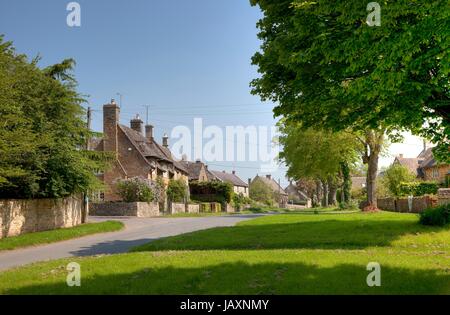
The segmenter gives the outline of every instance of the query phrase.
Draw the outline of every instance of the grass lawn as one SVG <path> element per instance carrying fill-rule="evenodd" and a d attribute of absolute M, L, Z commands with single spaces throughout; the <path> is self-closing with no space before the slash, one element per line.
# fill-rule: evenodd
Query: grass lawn
<path fill-rule="evenodd" d="M 136 248 L 134 252 L 126 254 L 61 260 L 37 264 L 0 273 L 0 294 L 225 294 L 450 294 L 450 227 L 439 228 L 425 227 L 418 224 L 417 215 L 381 212 L 369 214 L 362 213 L 348 214 L 284 214 L 262 217 L 241 223 L 234 227 L 218 228 L 167 238 Z M 77 261 L 81 266 L 81 287 L 67 287 L 65 281 L 67 273 L 65 266 L 69 261 Z M 366 267 L 369 262 L 378 262 L 381 266 L 381 287 L 368 287 L 366 283 L 367 272 Z"/>
<path fill-rule="evenodd" d="M 71 228 L 60 229 L 33 233 L 24 234 L 19 236 L 0 239 L 0 251 L 5 250 L 11 250 L 19 248 L 50 243 L 71 239 L 93 234 L 100 233 L 117 231 L 123 228 L 123 223 L 116 221 L 107 221 L 105 222 L 85 224 Z"/>

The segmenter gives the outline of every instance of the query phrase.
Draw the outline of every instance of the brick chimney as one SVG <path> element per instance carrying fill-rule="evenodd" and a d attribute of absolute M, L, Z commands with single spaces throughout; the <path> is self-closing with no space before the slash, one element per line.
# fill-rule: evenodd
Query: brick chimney
<path fill-rule="evenodd" d="M 266 178 L 270 180 L 271 180 L 271 175 L 269 174 L 270 175 L 266 175 Z"/>
<path fill-rule="evenodd" d="M 103 106 L 103 122 L 104 144 L 104 151 L 112 152 L 118 153 L 118 126 L 120 114 L 120 109 L 113 98 L 110 103 Z"/>
<path fill-rule="evenodd" d="M 141 134 L 143 134 L 143 121 L 141 120 L 139 115 L 137 114 L 135 118 L 130 121 L 130 125 L 131 129 L 132 129 L 140 133 Z"/>
<path fill-rule="evenodd" d="M 151 142 L 154 140 L 153 135 L 153 131 L 154 127 L 151 125 L 146 125 L 145 128 L 145 132 L 147 140 L 149 140 Z"/>
<path fill-rule="evenodd" d="M 168 135 L 166 134 L 165 133 L 162 139 L 163 143 L 162 145 L 167 148 L 169 147 L 168 140 Z"/>

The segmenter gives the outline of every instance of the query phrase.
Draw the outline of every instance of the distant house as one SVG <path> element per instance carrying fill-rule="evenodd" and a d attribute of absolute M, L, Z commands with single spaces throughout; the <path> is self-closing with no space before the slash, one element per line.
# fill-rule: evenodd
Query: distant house
<path fill-rule="evenodd" d="M 366 177 L 358 176 L 353 176 L 351 177 L 352 185 L 352 190 L 357 190 L 364 189 L 366 186 Z"/>
<path fill-rule="evenodd" d="M 395 158 L 393 164 L 396 164 L 401 165 L 409 169 L 412 174 L 414 174 L 419 177 L 420 177 L 418 172 L 420 164 L 420 159 L 418 158 L 405 158 L 403 154 L 401 154 Z"/>
<path fill-rule="evenodd" d="M 288 195 L 288 203 L 293 204 L 298 204 L 300 203 L 309 206 L 311 205 L 311 199 L 304 192 L 299 189 L 297 185 L 292 182 L 290 182 L 290 183 L 284 190 Z"/>
<path fill-rule="evenodd" d="M 285 208 L 288 202 L 288 194 L 276 181 L 272 179 L 271 175 L 261 176 L 257 175 L 251 182 L 252 184 L 258 181 L 262 183 L 268 187 L 274 194 L 275 197 L 276 195 L 276 201 L 279 205 L 279 207 L 284 208 Z"/>
<path fill-rule="evenodd" d="M 200 161 L 193 162 L 182 159 L 184 160 L 180 161 L 180 162 L 188 172 L 189 181 L 193 181 L 204 182 L 211 180 L 211 176 L 208 176 L 209 172 L 206 165 Z"/>
<path fill-rule="evenodd" d="M 168 137 L 164 135 L 161 146 L 153 137 L 153 126 L 149 125 L 145 126 L 145 135 L 144 133 L 143 122 L 138 116 L 130 121 L 130 127 L 120 124 L 120 109 L 113 99 L 110 104 L 103 105 L 103 139 L 94 139 L 89 145 L 89 149 L 97 151 L 112 152 L 116 158 L 111 168 L 98 176 L 110 188 L 103 193 L 101 199 L 108 201 L 116 201 L 121 199 L 116 192 L 116 182 L 121 179 L 139 177 L 155 181 L 157 177 L 161 177 L 166 184 L 172 179 L 180 179 L 184 181 L 188 184 L 188 172 L 182 164 L 174 159 L 168 147 Z"/>
<path fill-rule="evenodd" d="M 220 172 L 221 171 L 216 171 L 210 170 L 212 171 L 208 171 L 211 178 L 211 180 L 218 180 L 222 182 L 226 182 L 232 184 L 233 186 L 234 192 L 237 194 L 241 194 L 247 197 L 249 196 L 249 188 L 248 184 L 243 181 L 237 176 L 235 171 L 231 172 L 233 173 L 228 173 L 224 171 Z"/>
<path fill-rule="evenodd" d="M 436 161 L 433 155 L 432 148 L 428 148 L 424 141 L 424 148 L 420 154 L 415 158 L 404 158 L 402 154 L 396 157 L 393 164 L 399 164 L 405 166 L 414 174 L 419 178 L 428 181 L 435 181 L 442 184 L 447 183 L 450 176 L 450 165 L 445 163 L 440 163 Z"/>

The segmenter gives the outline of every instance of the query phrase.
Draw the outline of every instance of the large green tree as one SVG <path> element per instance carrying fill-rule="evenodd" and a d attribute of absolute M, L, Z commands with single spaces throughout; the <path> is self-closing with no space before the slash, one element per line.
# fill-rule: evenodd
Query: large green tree
<path fill-rule="evenodd" d="M 61 197 L 99 187 L 100 183 L 93 173 L 107 166 L 108 156 L 84 151 L 87 139 L 91 134 L 86 125 L 84 109 L 81 105 L 83 100 L 76 90 L 76 82 L 71 73 L 74 61 L 69 59 L 59 64 L 42 69 L 37 66 L 38 58 L 29 62 L 25 56 L 16 53 L 10 42 L 3 42 L 0 36 L 0 198 Z"/>
<path fill-rule="evenodd" d="M 312 179 L 317 181 L 316 193 L 320 201 L 319 195 L 323 194 L 323 203 L 325 206 L 336 202 L 336 191 L 339 186 L 347 188 L 349 179 L 347 172 L 349 166 L 355 164 L 364 148 L 355 136 L 349 133 L 343 132 L 335 133 L 324 130 L 317 130 L 310 128 L 305 130 L 300 124 L 291 122 L 281 121 L 280 126 L 281 136 L 279 137 L 280 142 L 283 146 L 283 150 L 280 154 L 280 159 L 284 161 L 288 167 L 287 176 L 295 180 L 304 179 Z"/>
<path fill-rule="evenodd" d="M 368 153 L 362 158 L 368 165 L 368 203 L 376 206 L 375 188 L 378 159 L 385 135 L 394 136 L 396 132 L 407 129 L 427 137 L 440 144 L 434 155 L 442 160 L 449 160 L 449 33 L 450 25 L 448 1 L 386 1 L 381 4 L 381 27 L 371 27 L 365 23 L 368 15 L 367 3 L 357 0 L 351 0 L 338 2 L 330 0 L 313 1 L 289 0 L 251 0 L 252 5 L 259 5 L 264 15 L 258 24 L 260 30 L 259 37 L 262 41 L 261 51 L 253 56 L 253 64 L 258 66 L 261 77 L 252 81 L 253 93 L 260 95 L 263 100 L 271 100 L 278 103 L 274 114 L 293 121 L 301 121 L 304 127 L 327 128 L 335 131 L 348 130 L 360 135 Z"/>

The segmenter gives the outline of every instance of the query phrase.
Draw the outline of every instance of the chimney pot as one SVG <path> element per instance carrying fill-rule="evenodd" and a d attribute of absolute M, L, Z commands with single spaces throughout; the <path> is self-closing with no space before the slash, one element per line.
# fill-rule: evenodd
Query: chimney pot
<path fill-rule="evenodd" d="M 151 125 L 146 125 L 145 127 L 145 131 L 147 140 L 152 141 L 153 141 L 153 128 L 155 128 Z"/>
<path fill-rule="evenodd" d="M 143 134 L 143 122 L 140 118 L 138 114 L 137 114 L 135 118 L 130 121 L 130 125 L 131 129 L 132 129 L 140 133 L 141 134 Z"/>
<path fill-rule="evenodd" d="M 165 133 L 162 139 L 163 141 L 163 146 L 167 148 L 168 148 L 169 144 L 168 146 L 168 135 L 166 134 Z"/>
<path fill-rule="evenodd" d="M 235 175 L 236 173 L 235 169 L 234 171 L 233 169 L 232 174 Z"/>
<path fill-rule="evenodd" d="M 271 175 L 266 175 L 266 178 L 270 180 L 271 180 Z"/>

